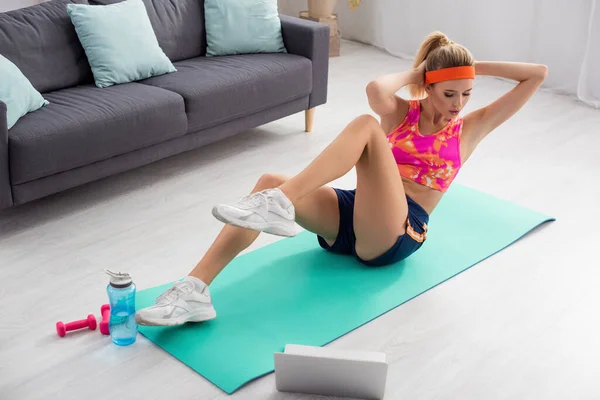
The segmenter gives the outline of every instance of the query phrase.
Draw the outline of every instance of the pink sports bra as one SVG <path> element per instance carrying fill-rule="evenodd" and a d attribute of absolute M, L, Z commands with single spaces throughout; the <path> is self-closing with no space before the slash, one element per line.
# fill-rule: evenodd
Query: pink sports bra
<path fill-rule="evenodd" d="M 452 120 L 441 130 L 431 135 L 423 135 L 419 132 L 418 125 L 420 114 L 420 100 L 409 100 L 409 110 L 406 117 L 400 125 L 387 135 L 389 144 L 396 161 L 401 176 L 436 190 L 443 192 L 447 190 L 461 167 L 460 146 L 460 139 L 463 121 L 462 116 Z"/>

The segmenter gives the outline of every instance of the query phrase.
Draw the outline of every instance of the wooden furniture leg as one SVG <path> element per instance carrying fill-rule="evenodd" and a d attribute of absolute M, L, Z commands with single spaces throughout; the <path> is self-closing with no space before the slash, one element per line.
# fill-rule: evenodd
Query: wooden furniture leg
<path fill-rule="evenodd" d="M 314 118 L 315 108 L 312 108 L 305 111 L 305 131 L 308 132 L 312 132 L 313 122 Z"/>

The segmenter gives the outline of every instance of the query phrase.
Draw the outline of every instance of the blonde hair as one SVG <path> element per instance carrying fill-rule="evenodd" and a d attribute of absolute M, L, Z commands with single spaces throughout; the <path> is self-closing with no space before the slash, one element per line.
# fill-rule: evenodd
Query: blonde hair
<path fill-rule="evenodd" d="M 423 61 L 426 61 L 425 68 L 426 71 L 432 71 L 447 68 L 463 66 L 472 66 L 475 61 L 470 51 L 463 46 L 452 41 L 442 32 L 437 31 L 429 34 L 422 43 L 418 51 L 414 61 L 413 68 L 417 68 Z M 412 98 L 423 98 L 426 94 L 424 85 L 414 85 L 409 85 L 409 91 Z"/>

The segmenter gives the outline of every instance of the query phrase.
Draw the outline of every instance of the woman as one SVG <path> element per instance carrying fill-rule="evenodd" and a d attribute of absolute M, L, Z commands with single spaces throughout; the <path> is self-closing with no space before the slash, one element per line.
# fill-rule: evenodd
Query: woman
<path fill-rule="evenodd" d="M 181 282 L 176 283 L 156 300 L 155 305 L 139 311 L 136 315 L 137 322 L 145 325 L 176 325 L 191 321 L 203 321 L 216 317 L 208 286 L 225 266 L 256 239 L 260 231 L 283 236 L 294 236 L 294 221 L 316 235 L 321 246 L 329 252 L 352 255 L 366 265 L 378 266 L 392 264 L 409 256 L 420 248 L 425 240 L 429 216 L 443 196 L 461 167 L 484 137 L 519 110 L 539 88 L 548 73 L 544 65 L 519 63 L 475 62 L 469 51 L 462 46 L 451 41 L 442 33 L 434 32 L 424 40 L 415 59 L 413 70 L 384 76 L 368 84 L 366 91 L 371 109 L 380 116 L 381 123 L 369 115 L 360 116 L 350 123 L 328 147 L 305 169 L 293 178 L 270 174 L 261 176 L 252 193 L 233 205 L 219 205 L 213 208 L 213 215 L 227 224 L 194 270 Z M 469 100 L 475 75 L 492 75 L 519 82 L 514 88 L 491 104 L 470 113 L 463 118 L 458 115 Z M 357 174 L 356 190 L 339 190 L 325 185 L 349 172 L 355 166 Z M 395 94 L 407 84 L 413 97 L 423 100 L 405 100 Z"/>

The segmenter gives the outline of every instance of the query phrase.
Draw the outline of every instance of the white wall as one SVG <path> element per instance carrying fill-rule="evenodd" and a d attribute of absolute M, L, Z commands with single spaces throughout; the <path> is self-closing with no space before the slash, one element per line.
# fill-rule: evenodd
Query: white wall
<path fill-rule="evenodd" d="M 372 2 L 377 2 L 381 0 L 364 0 L 360 7 L 350 12 L 347 4 L 347 0 L 338 0 L 334 12 L 338 14 L 341 34 L 345 37 L 349 39 L 382 46 L 377 43 L 377 38 L 373 34 L 377 32 L 377 29 L 373 29 L 373 24 L 377 24 L 377 19 L 373 13 L 378 7 Z M 301 11 L 307 11 L 307 0 L 278 0 L 279 12 L 283 14 L 297 17 Z"/>
<path fill-rule="evenodd" d="M 478 60 L 535 62 L 548 65 L 550 73 L 544 85 L 558 92 L 576 94 L 587 44 L 590 16 L 595 0 L 515 0 L 493 1 L 459 0 L 430 0 L 422 1 L 400 0 L 365 0 L 361 6 L 353 11 L 349 10 L 346 0 L 338 0 L 336 8 L 342 37 L 380 47 L 395 55 L 406 58 L 412 58 L 424 37 L 431 31 L 441 30 L 453 40 L 466 46 Z M 297 16 L 299 11 L 307 8 L 307 0 L 279 0 L 280 13 Z"/>

